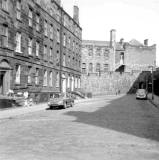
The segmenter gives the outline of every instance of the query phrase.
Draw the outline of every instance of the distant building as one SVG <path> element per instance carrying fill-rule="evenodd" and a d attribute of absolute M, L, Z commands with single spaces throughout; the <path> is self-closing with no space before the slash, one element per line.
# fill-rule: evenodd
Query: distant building
<path fill-rule="evenodd" d="M 82 45 L 82 73 L 85 74 L 95 74 L 97 75 L 101 73 L 110 71 L 111 67 L 112 64 L 110 62 L 112 61 L 110 61 L 112 53 L 112 51 L 110 47 L 109 46 L 109 42 L 103 41 L 84 40 L 83 40 Z"/>
<path fill-rule="evenodd" d="M 37 101 L 46 101 L 51 94 L 55 92 L 64 92 L 67 90 L 74 90 L 80 88 L 81 71 L 80 67 L 81 61 L 81 46 L 82 30 L 79 24 L 79 10 L 77 6 L 74 6 L 74 14 L 72 19 L 60 5 L 60 0 L 26 0 L 28 1 L 20 0 L 2 0 L 0 3 L 0 94 L 5 95 L 10 88 L 15 92 L 21 92 L 28 91 L 30 96 Z"/>
<path fill-rule="evenodd" d="M 146 39 L 143 44 L 134 39 L 129 42 L 124 42 L 124 39 L 121 39 L 118 43 L 116 40 L 116 32 L 114 29 L 110 31 L 110 41 L 82 40 L 82 63 L 81 67 L 82 73 L 82 85 L 81 89 L 85 92 L 90 92 L 94 95 L 108 94 L 129 93 L 135 93 L 137 88 L 142 88 L 147 87 L 147 81 L 148 74 L 151 69 L 150 66 L 155 66 L 156 54 L 156 45 L 148 46 L 148 40 Z"/>
<path fill-rule="evenodd" d="M 123 37 L 119 42 L 116 42 L 116 32 L 114 29 L 110 31 L 110 41 L 103 41 L 87 40 L 83 40 L 82 43 L 82 64 L 81 68 L 83 74 L 94 74 L 98 75 L 107 72 L 137 72 L 150 70 L 149 67 L 150 66 L 154 65 L 156 58 L 156 45 L 148 46 L 148 40 L 146 39 L 143 44 L 134 39 L 129 42 L 124 42 L 124 41 Z"/>

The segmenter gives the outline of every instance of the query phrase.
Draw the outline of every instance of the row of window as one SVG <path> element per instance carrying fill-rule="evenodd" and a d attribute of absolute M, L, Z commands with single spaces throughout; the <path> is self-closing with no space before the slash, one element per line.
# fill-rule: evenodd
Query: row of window
<path fill-rule="evenodd" d="M 44 22 L 44 34 L 46 37 L 50 36 L 50 39 L 53 40 L 54 35 L 54 31 L 53 24 L 51 24 L 49 25 L 46 19 Z M 28 13 L 29 22 L 29 27 L 33 27 L 33 11 L 30 7 L 29 9 L 29 15 Z M 21 7 L 20 0 L 18 0 L 17 3 L 16 7 L 17 9 L 17 19 L 21 20 Z M 39 33 L 40 29 L 40 14 L 37 13 L 36 16 L 36 31 L 38 31 Z M 57 43 L 60 43 L 60 29 L 57 29 L 56 37 L 57 39 Z M 63 35 L 63 46 L 66 46 L 67 39 L 66 34 L 65 32 Z M 76 45 L 76 49 L 78 49 L 78 45 L 77 41 L 76 44 L 74 40 L 72 46 L 74 52 L 75 50 L 75 43 Z M 71 48 L 71 37 L 69 37 L 68 40 L 68 48 Z"/>
<path fill-rule="evenodd" d="M 103 64 L 103 71 L 101 68 L 101 64 L 100 63 L 96 63 L 95 70 L 97 72 L 102 72 L 100 71 L 108 72 L 109 70 L 109 64 Z M 89 63 L 88 66 L 88 72 L 91 72 L 89 73 L 94 72 L 94 68 L 93 63 Z M 82 63 L 82 73 L 86 73 L 87 72 L 86 67 L 87 69 L 86 63 Z"/>
<path fill-rule="evenodd" d="M 22 7 L 21 0 L 16 0 L 16 18 L 19 20 L 21 20 L 21 9 Z M 2 9 L 8 12 L 9 10 L 9 0 L 2 0 Z M 29 15 L 28 13 L 29 21 L 29 26 L 32 26 L 33 24 L 33 9 L 31 8 L 29 8 Z M 40 15 L 38 14 L 36 14 L 36 30 L 39 31 L 40 31 Z M 58 9 L 54 12 L 56 12 L 56 18 L 57 16 L 59 20 L 60 15 L 60 11 Z M 50 15 L 53 16 L 53 11 L 51 7 L 49 8 L 51 9 L 47 10 Z M 65 21 L 66 23 L 66 16 L 64 16 L 64 26 L 66 26 L 65 23 L 66 25 Z M 77 34 L 80 38 L 79 34 L 80 35 L 80 30 L 78 29 L 77 33 L 79 33 Z M 72 24 L 72 25 L 70 26 L 73 26 L 73 24 L 71 22 L 70 20 L 69 24 Z M 44 25 L 45 30 L 46 29 L 46 25 Z M 70 27 L 69 28 L 73 30 L 72 27 L 68 26 Z"/>
<path fill-rule="evenodd" d="M 22 36 L 20 32 L 17 32 L 16 35 L 16 44 L 15 51 L 19 53 L 21 53 L 21 46 L 22 40 Z M 28 40 L 28 55 L 32 55 L 33 53 L 33 38 L 29 37 Z M 49 57 L 53 57 L 53 48 L 51 47 L 49 48 L 49 55 L 48 53 L 48 46 L 46 45 L 44 45 L 44 51 L 43 49 L 44 56 L 45 58 L 48 54 L 49 56 Z M 40 42 L 38 41 L 37 40 L 35 45 L 36 47 L 35 55 L 38 57 L 40 52 Z M 7 26 L 3 26 L 4 30 L 4 36 L 6 37 L 6 41 L 8 41 L 8 28 Z M 73 62 L 75 65 L 80 67 L 80 61 L 78 62 L 77 58 L 76 61 L 74 57 L 73 60 L 72 58 Z M 66 57 L 64 53 L 63 58 L 63 66 L 67 65 L 66 64 Z M 71 63 L 71 59 L 70 56 L 68 58 L 69 64 Z M 59 54 L 59 51 L 57 51 L 57 54 Z"/>
<path fill-rule="evenodd" d="M 103 55 L 105 57 L 109 58 L 109 50 L 106 49 L 102 50 L 102 49 L 97 47 L 95 50 L 95 55 L 98 56 L 102 56 Z M 93 47 L 89 48 L 88 49 L 88 54 L 89 56 L 93 56 L 94 52 L 93 51 Z"/>
<path fill-rule="evenodd" d="M 21 32 L 17 32 L 16 35 L 16 44 L 15 51 L 21 53 L 22 36 Z M 3 28 L 3 36 L 5 36 L 6 43 L 5 44 L 7 48 L 8 45 L 8 39 L 9 39 L 8 35 L 9 37 L 8 32 L 8 27 L 7 25 L 3 25 L 2 30 Z M 28 39 L 28 54 L 31 55 L 32 55 L 33 51 L 33 39 L 34 38 L 30 37 Z M 40 48 L 40 42 L 38 41 L 36 41 L 36 50 L 35 55 L 38 56 L 39 56 Z M 47 55 L 47 45 L 44 45 L 44 55 Z M 49 55 L 52 56 L 53 48 L 51 47 L 50 46 Z M 75 46 L 75 43 L 73 43 L 73 46 Z"/>
<path fill-rule="evenodd" d="M 32 84 L 34 78 L 34 83 L 37 85 L 39 85 L 40 73 L 39 75 L 40 69 L 38 68 L 35 69 L 35 76 L 33 77 L 32 71 L 32 67 L 30 66 L 28 66 L 27 73 L 27 82 L 28 84 Z M 54 83 L 53 80 L 53 73 L 52 71 L 48 72 L 47 70 L 44 70 L 43 75 L 43 86 L 48 86 L 52 87 Z M 18 84 L 22 83 L 21 82 L 21 76 L 22 72 L 21 69 L 21 65 L 16 65 L 15 83 Z M 56 72 L 56 87 L 59 87 L 59 72 Z"/>
<path fill-rule="evenodd" d="M 35 69 L 35 73 L 34 78 L 32 72 L 32 67 L 30 66 L 28 66 L 27 73 L 27 82 L 28 84 L 32 84 L 34 79 L 34 81 L 35 85 L 39 85 L 40 73 L 39 75 L 40 69 L 38 68 Z M 43 86 L 45 87 L 50 86 L 48 87 L 53 87 L 54 83 L 53 78 L 53 72 L 51 71 L 44 70 L 43 73 Z M 75 88 L 80 88 L 80 78 L 74 77 L 69 75 L 67 79 L 67 88 L 70 88 L 72 82 L 74 84 Z M 22 83 L 21 82 L 21 73 L 22 73 L 21 69 L 21 65 L 16 65 L 16 66 L 15 83 L 18 84 Z M 59 87 L 59 80 L 60 82 L 59 72 L 56 72 L 56 78 L 55 76 L 56 80 L 56 87 Z"/>

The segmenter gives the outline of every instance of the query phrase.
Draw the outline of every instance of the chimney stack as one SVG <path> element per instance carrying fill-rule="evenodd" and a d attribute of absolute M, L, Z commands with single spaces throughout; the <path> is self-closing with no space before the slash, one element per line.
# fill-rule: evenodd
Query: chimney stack
<path fill-rule="evenodd" d="M 148 39 L 145 39 L 144 41 L 144 45 L 147 46 L 148 46 Z"/>
<path fill-rule="evenodd" d="M 110 46 L 111 48 L 114 47 L 116 40 L 116 30 L 114 29 L 113 28 L 110 32 Z"/>
<path fill-rule="evenodd" d="M 79 9 L 77 5 L 74 5 L 73 14 L 73 18 L 79 25 Z"/>
<path fill-rule="evenodd" d="M 122 37 L 120 40 L 120 44 L 123 44 L 124 43 L 124 39 Z"/>

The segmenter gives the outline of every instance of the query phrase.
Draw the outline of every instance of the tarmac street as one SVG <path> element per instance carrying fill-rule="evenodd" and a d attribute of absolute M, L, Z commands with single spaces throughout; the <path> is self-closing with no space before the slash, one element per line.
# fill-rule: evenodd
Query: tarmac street
<path fill-rule="evenodd" d="M 72 108 L 52 110 L 42 110 L 19 115 L 5 119 L 0 119 L 0 160 L 136 160 L 134 159 L 143 160 L 159 160 L 159 109 L 155 108 L 148 100 L 136 100 L 134 95 L 127 95 L 122 97 L 111 96 L 94 99 L 78 103 Z"/>

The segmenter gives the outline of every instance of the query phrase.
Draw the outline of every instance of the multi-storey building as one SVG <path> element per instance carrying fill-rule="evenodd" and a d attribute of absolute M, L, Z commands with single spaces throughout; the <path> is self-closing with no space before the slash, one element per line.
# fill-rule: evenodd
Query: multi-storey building
<path fill-rule="evenodd" d="M 101 73 L 110 71 L 111 65 L 111 60 L 110 62 L 112 50 L 109 46 L 109 42 L 105 41 L 99 41 L 87 40 L 83 40 L 82 45 L 82 73 L 85 74 L 89 75 L 91 74 L 95 74 L 97 75 Z"/>
<path fill-rule="evenodd" d="M 154 65 L 156 58 L 156 45 L 148 46 L 148 39 L 144 40 L 144 44 L 141 43 L 134 39 L 133 39 L 129 42 L 124 42 L 124 41 L 123 37 L 119 42 L 116 42 L 116 32 L 114 29 L 110 31 L 110 41 L 103 41 L 87 40 L 83 40 L 82 45 L 82 63 L 81 70 L 82 68 L 82 73 L 93 74 L 99 75 L 101 73 L 117 71 L 122 72 L 137 72 L 150 70 L 149 67 L 150 66 Z"/>
<path fill-rule="evenodd" d="M 74 90 L 80 88 L 81 71 L 80 67 L 81 59 L 80 50 L 81 46 L 82 30 L 79 24 L 79 10 L 77 6 L 74 6 L 74 13 L 73 18 L 64 11 L 60 4 L 60 0 L 26 0 L 28 1 L 20 0 L 2 0 L 0 3 L 0 52 L 0 94 L 6 94 L 10 88 L 15 92 L 21 92 L 28 91 L 30 96 L 37 101 L 46 101 L 50 95 L 55 92 L 66 92 L 66 90 Z"/>

